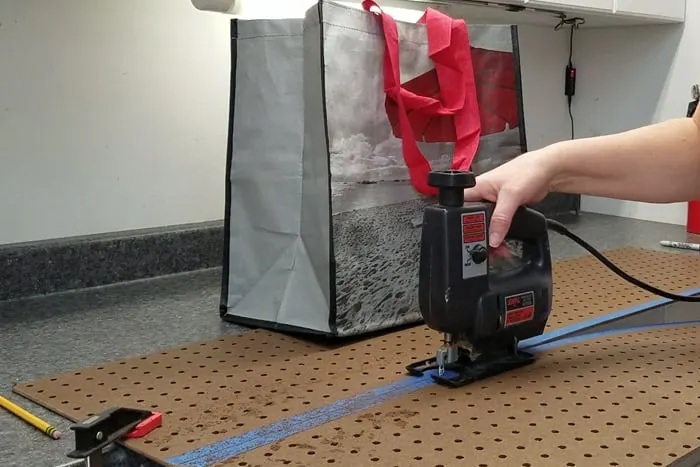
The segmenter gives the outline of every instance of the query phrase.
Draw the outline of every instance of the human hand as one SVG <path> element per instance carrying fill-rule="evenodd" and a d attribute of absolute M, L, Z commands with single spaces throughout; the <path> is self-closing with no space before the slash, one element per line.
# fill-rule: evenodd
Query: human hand
<path fill-rule="evenodd" d="M 489 246 L 493 248 L 498 248 L 508 232 L 513 216 L 518 208 L 523 205 L 540 202 L 549 192 L 553 172 L 550 152 L 546 149 L 526 153 L 488 172 L 476 177 L 476 186 L 465 190 L 465 201 L 489 201 L 495 203 L 490 226 Z"/>

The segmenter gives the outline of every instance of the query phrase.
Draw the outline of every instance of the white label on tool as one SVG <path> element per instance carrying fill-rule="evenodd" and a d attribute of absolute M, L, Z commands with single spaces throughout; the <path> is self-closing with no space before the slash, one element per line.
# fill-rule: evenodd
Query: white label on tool
<path fill-rule="evenodd" d="M 474 277 L 486 275 L 488 271 L 488 248 L 486 236 L 486 213 L 483 211 L 464 213 L 461 216 L 462 240 L 462 278 L 466 279 Z"/>

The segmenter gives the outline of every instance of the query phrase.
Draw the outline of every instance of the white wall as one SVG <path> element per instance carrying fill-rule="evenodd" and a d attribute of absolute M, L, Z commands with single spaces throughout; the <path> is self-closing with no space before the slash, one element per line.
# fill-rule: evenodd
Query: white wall
<path fill-rule="evenodd" d="M 222 16 L 196 10 L 188 0 L 53 0 L 3 0 L 0 4 L 0 240 L 0 244 L 220 219 L 223 215 L 228 106 L 229 66 L 228 21 Z M 594 133 L 683 112 L 693 74 L 677 64 L 666 87 L 674 85 L 677 93 L 666 92 L 656 108 L 634 99 L 637 85 L 630 81 L 627 100 L 618 83 L 621 60 L 629 56 L 620 44 L 621 55 L 606 55 L 594 65 L 584 66 L 595 59 L 593 47 L 605 48 L 620 37 L 637 37 L 648 42 L 649 27 L 638 32 L 598 31 L 580 35 L 576 59 L 580 70 L 577 109 L 579 123 L 599 109 L 594 94 L 606 100 L 606 108 L 614 111 L 587 130 Z M 568 52 L 566 31 L 555 32 L 551 27 L 522 26 L 521 37 L 527 135 L 531 149 L 568 137 L 569 127 L 562 87 L 562 75 Z M 683 53 L 690 59 L 690 38 L 684 38 Z M 658 61 L 642 72 L 659 75 Z M 653 95 L 655 82 L 650 78 L 649 92 Z M 587 200 L 586 207 L 593 209 L 596 203 Z M 630 111 L 620 108 L 624 102 Z"/>
<path fill-rule="evenodd" d="M 576 37 L 574 61 L 578 69 L 577 92 L 574 108 L 577 137 L 592 136 L 621 131 L 661 121 L 684 116 L 691 97 L 690 90 L 692 85 L 700 82 L 700 61 L 697 57 L 697 47 L 700 42 L 700 1 L 689 0 L 687 4 L 687 23 L 683 25 L 581 30 Z M 686 203 L 658 205 L 590 197 L 583 197 L 581 210 L 684 225 L 686 221 Z"/>
<path fill-rule="evenodd" d="M 6 243 L 218 219 L 222 217 L 228 109 L 228 23 L 223 17 L 195 10 L 188 0 L 1 0 L 0 13 L 0 244 Z"/>

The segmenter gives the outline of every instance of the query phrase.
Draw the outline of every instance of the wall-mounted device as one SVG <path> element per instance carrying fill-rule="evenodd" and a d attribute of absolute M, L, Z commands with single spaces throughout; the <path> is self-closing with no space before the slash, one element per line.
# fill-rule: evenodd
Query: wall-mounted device
<path fill-rule="evenodd" d="M 576 79 L 576 68 L 570 63 L 566 65 L 565 76 L 565 95 L 570 99 L 575 95 Z"/>
<path fill-rule="evenodd" d="M 700 85 L 694 84 L 691 89 L 691 96 L 692 100 L 689 102 L 687 110 L 687 117 L 689 118 L 693 117 L 694 114 L 700 101 Z"/>

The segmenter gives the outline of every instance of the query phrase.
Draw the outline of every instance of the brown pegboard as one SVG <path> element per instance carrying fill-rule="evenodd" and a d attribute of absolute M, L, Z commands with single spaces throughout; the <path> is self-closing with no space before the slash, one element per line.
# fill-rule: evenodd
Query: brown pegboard
<path fill-rule="evenodd" d="M 548 323 L 548 330 L 551 330 L 659 298 L 624 281 L 602 265 L 597 259 L 588 254 L 585 256 L 556 261 L 554 267 L 554 289 L 553 312 Z M 626 272 L 649 283 L 670 291 L 680 292 L 700 287 L 700 256 L 695 254 L 680 254 L 636 248 L 625 248 L 606 252 L 604 255 Z"/>
<path fill-rule="evenodd" d="M 695 329 L 680 329 L 619 337 L 552 350 L 533 366 L 460 390 L 431 387 L 257 450 L 222 465 L 503 465 L 664 465 L 698 445 L 700 419 L 691 411 L 700 401 L 692 386 L 700 387 Z M 305 411 L 405 378 L 404 367 L 408 362 L 433 355 L 438 342 L 438 335 L 422 326 L 330 349 L 270 332 L 257 331 L 61 375 L 17 386 L 15 391 L 75 421 L 117 404 L 165 412 L 164 426 L 144 440 L 129 441 L 129 447 L 165 465 L 164 459 L 231 437 Z M 589 256 L 555 263 L 555 300 L 550 330 L 656 298 L 626 284 Z M 632 249 L 605 253 L 626 271 L 673 292 L 699 287 L 700 257 Z"/>
<path fill-rule="evenodd" d="M 698 328 L 648 332 L 600 340 L 550 351 L 532 366 L 464 388 L 452 389 L 435 386 L 397 398 L 377 408 L 363 411 L 249 453 L 222 465 L 239 466 L 287 465 L 404 466 L 536 467 L 543 466 L 665 466 L 700 445 L 700 341 Z"/>

